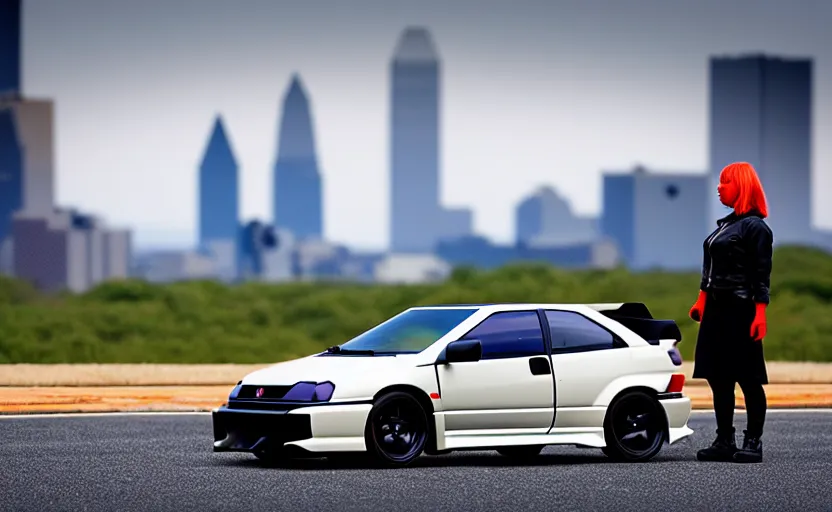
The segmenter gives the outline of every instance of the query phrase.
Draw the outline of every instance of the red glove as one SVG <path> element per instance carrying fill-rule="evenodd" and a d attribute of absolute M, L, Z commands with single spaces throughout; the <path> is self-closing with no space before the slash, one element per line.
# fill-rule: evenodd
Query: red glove
<path fill-rule="evenodd" d="M 700 290 L 697 300 L 690 310 L 689 313 L 690 318 L 697 322 L 701 322 L 703 315 L 705 307 L 706 299 L 707 295 L 705 291 Z"/>
<path fill-rule="evenodd" d="M 766 304 L 762 303 L 755 303 L 756 308 L 755 317 L 751 325 L 750 334 L 755 341 L 761 341 L 765 336 L 767 331 L 766 310 Z"/>

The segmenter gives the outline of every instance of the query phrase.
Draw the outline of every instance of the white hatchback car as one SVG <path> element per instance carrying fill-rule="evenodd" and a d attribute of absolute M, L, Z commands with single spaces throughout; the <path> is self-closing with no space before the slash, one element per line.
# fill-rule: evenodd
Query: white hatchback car
<path fill-rule="evenodd" d="M 601 448 L 608 456 L 625 461 L 645 461 L 655 456 L 666 442 L 671 444 L 693 433 L 688 426 L 692 402 L 683 393 L 684 377 L 677 345 L 682 339 L 675 321 L 654 319 L 642 303 L 596 304 L 527 304 L 448 305 L 410 308 L 341 345 L 304 358 L 279 363 L 249 374 L 234 387 L 225 405 L 212 411 L 215 452 L 249 452 L 265 460 L 295 455 L 328 456 L 367 452 L 386 465 L 407 465 L 423 453 L 436 454 L 457 450 L 494 449 L 505 456 L 526 457 L 537 455 L 544 446 L 557 444 Z"/>

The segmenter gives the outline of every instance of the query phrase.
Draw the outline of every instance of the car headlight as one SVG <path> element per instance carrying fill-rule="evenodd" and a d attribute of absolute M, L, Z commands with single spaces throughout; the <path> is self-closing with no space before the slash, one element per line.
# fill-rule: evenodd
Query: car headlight
<path fill-rule="evenodd" d="M 236 399 L 242 387 L 242 381 L 239 381 L 235 386 L 230 393 L 229 398 L 230 399 Z"/>
<path fill-rule="evenodd" d="M 335 386 L 332 382 L 326 381 L 321 383 L 309 382 L 298 382 L 283 396 L 282 400 L 297 401 L 325 402 L 330 400 L 333 394 Z"/>

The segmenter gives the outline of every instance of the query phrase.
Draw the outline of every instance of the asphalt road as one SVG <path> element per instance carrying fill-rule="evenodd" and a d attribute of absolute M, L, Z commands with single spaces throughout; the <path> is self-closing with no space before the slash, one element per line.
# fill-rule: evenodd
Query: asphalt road
<path fill-rule="evenodd" d="M 370 469 L 309 459 L 286 467 L 264 467 L 254 457 L 243 454 L 213 454 L 210 415 L 142 415 L 29 418 L 0 418 L 0 511 L 94 510 L 201 510 L 327 510 L 426 511 L 531 510 L 699 511 L 743 510 L 764 511 L 832 511 L 829 487 L 832 481 L 832 412 L 774 412 L 769 413 L 762 464 L 702 463 L 695 460 L 695 450 L 710 443 L 715 424 L 710 413 L 695 413 L 690 423 L 696 432 L 689 440 L 664 449 L 654 461 L 642 464 L 610 463 L 599 451 L 567 447 L 547 448 L 534 464 L 514 464 L 493 452 L 470 452 L 423 458 L 415 466 L 402 469 Z M 744 426 L 744 414 L 738 414 L 738 429 Z"/>

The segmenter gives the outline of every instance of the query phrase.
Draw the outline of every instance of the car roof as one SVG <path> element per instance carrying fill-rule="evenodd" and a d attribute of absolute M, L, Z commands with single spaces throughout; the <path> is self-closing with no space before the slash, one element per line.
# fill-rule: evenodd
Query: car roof
<path fill-rule="evenodd" d="M 556 309 L 579 310 L 587 308 L 603 313 L 618 313 L 619 315 L 632 316 L 637 318 L 652 319 L 652 315 L 646 305 L 640 302 L 581 303 L 543 303 L 521 302 L 505 302 L 501 303 L 483 303 L 439 304 L 414 306 L 409 309 L 450 309 L 469 308 L 499 310 L 538 309 Z"/>
<path fill-rule="evenodd" d="M 527 302 L 503 302 L 501 303 L 461 303 L 439 304 L 433 304 L 414 306 L 410 309 L 440 309 L 463 308 L 478 308 L 491 307 L 495 308 L 506 307 L 526 307 L 538 309 L 544 309 L 550 307 L 567 307 L 584 306 L 596 309 L 606 310 L 607 309 L 617 309 L 626 303 L 549 303 Z"/>

